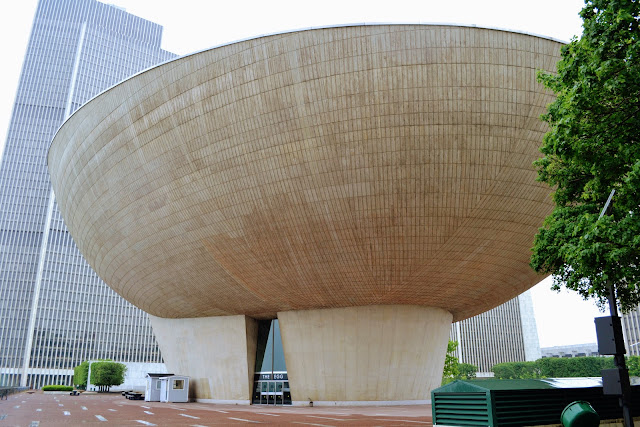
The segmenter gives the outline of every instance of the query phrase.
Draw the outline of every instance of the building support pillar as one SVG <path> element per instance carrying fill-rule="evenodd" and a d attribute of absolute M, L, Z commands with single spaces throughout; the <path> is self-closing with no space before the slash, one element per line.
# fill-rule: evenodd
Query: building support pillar
<path fill-rule="evenodd" d="M 175 319 L 161 318 L 149 315 L 150 321 L 169 373 L 190 376 L 190 397 L 203 402 L 217 403 L 250 404 L 256 353 L 257 333 L 257 321 L 244 315 Z"/>
<path fill-rule="evenodd" d="M 340 405 L 423 404 L 430 400 L 430 391 L 441 385 L 442 373 L 452 319 L 451 313 L 438 308 L 401 305 L 385 305 L 282 312 L 278 314 L 289 381 L 294 405 Z"/>

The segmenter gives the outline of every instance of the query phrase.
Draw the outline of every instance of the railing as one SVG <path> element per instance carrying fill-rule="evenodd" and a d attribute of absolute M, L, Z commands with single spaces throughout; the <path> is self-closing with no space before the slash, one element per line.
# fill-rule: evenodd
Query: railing
<path fill-rule="evenodd" d="M 18 393 L 24 391 L 28 389 L 27 387 L 0 387 L 0 399 L 8 399 L 8 396 L 12 394 Z"/>

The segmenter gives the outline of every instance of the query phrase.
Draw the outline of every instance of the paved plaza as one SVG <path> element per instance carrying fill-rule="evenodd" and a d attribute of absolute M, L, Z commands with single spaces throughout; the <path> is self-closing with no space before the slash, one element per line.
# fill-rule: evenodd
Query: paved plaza
<path fill-rule="evenodd" d="M 371 426 L 431 426 L 431 407 L 426 405 L 371 407 L 302 407 L 245 406 L 192 403 L 182 403 L 178 404 L 127 400 L 118 393 L 72 396 L 65 394 L 45 394 L 40 391 L 30 393 L 22 393 L 9 396 L 7 400 L 0 401 L 0 426 L 18 426 L 33 427 L 56 426 L 73 426 L 91 424 L 109 426 L 204 426 L 256 424 L 273 425 L 342 426 L 348 425 Z"/>

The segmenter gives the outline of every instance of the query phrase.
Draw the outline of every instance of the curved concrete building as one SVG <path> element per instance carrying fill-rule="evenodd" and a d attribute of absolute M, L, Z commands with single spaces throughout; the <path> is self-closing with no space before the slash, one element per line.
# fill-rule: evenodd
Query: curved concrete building
<path fill-rule="evenodd" d="M 536 36 L 473 27 L 418 25 L 362 25 L 308 30 L 255 38 L 195 53 L 147 70 L 97 96 L 73 114 L 59 130 L 50 148 L 48 164 L 60 208 L 80 250 L 105 282 L 125 298 L 152 315 L 152 323 L 169 370 L 192 376 L 198 399 L 243 402 L 251 400 L 256 359 L 264 352 L 259 339 L 261 321 L 278 318 L 292 401 L 296 402 L 425 401 L 431 388 L 439 385 L 450 324 L 508 301 L 541 280 L 528 265 L 533 236 L 552 207 L 548 186 L 536 183 L 533 166 L 546 126 L 538 119 L 553 96 L 536 82 L 536 69 L 555 70 L 561 43 Z"/>

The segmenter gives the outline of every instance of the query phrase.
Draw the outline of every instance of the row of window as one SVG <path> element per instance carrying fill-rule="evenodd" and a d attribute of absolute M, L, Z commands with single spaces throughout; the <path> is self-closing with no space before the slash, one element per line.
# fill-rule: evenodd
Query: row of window
<path fill-rule="evenodd" d="M 70 369 L 84 360 L 102 358 L 125 361 L 160 362 L 161 358 L 146 315 L 119 297 L 100 280 L 83 259 L 65 228 L 56 205 L 48 203 L 51 192 L 46 167 L 47 149 L 54 133 L 68 114 L 99 92 L 134 73 L 172 56 L 159 48 L 161 27 L 94 0 L 63 1 L 41 0 L 38 5 L 33 31 L 19 84 L 16 104 L 10 127 L 10 134 L 0 170 L 0 198 L 7 209 L 0 218 L 0 239 L 3 251 L 0 255 L 0 301 L 10 301 L 9 305 L 0 305 L 0 342 L 2 346 L 0 369 L 10 367 L 20 372 L 26 359 L 28 367 Z M 54 382 L 64 384 L 67 380 L 53 375 L 28 375 L 27 384 L 36 388 Z M 0 377 L 2 383 L 21 380 L 18 372 Z M 77 54 L 81 54 L 78 70 L 73 69 Z"/>

